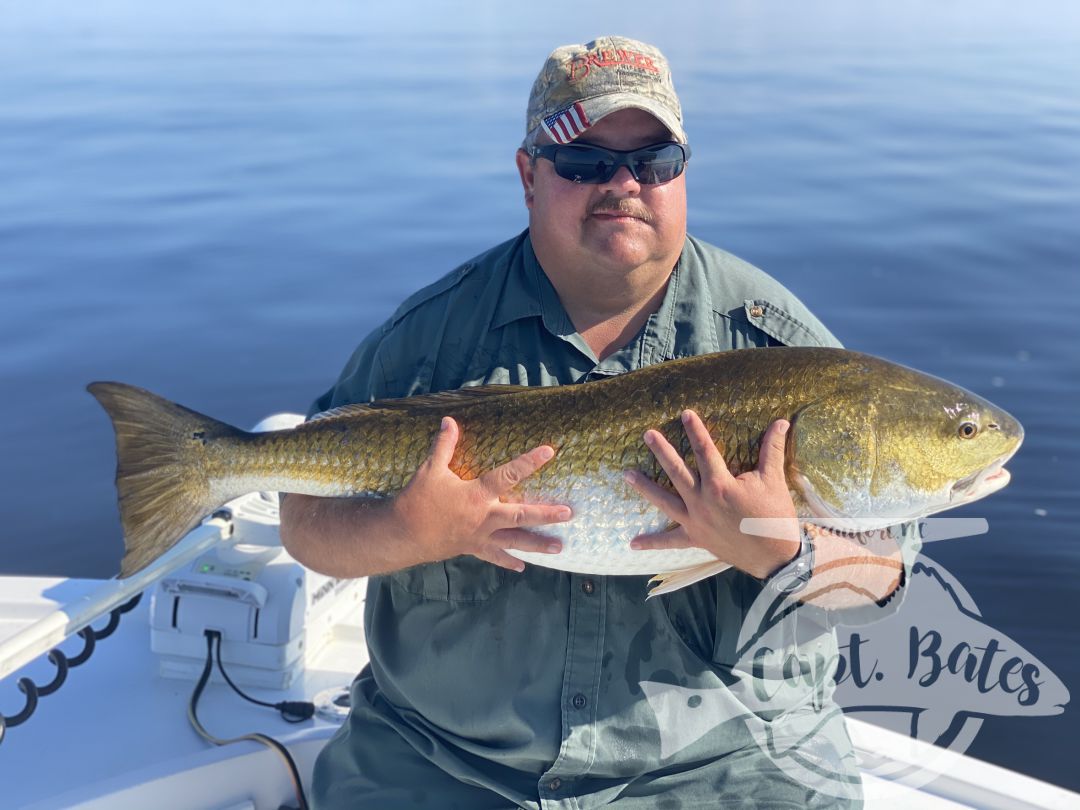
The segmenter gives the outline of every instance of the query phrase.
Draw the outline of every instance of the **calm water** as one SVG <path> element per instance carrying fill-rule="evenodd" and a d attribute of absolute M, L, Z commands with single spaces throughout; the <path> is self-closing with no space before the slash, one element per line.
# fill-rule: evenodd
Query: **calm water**
<path fill-rule="evenodd" d="M 695 154 L 689 175 L 691 231 L 767 269 L 799 294 L 847 345 L 939 374 L 992 399 L 1022 419 L 1028 434 L 1007 491 L 966 511 L 989 519 L 990 535 L 936 544 L 931 553 L 968 587 L 988 623 L 1017 640 L 1058 674 L 1080 700 L 1077 522 L 1080 514 L 1080 14 L 1063 3 L 881 3 L 867 2 L 688 4 L 677 12 L 642 3 L 590 10 L 548 3 L 543 14 L 510 13 L 493 1 L 448 14 L 435 2 L 360 11 L 357 4 L 264 2 L 230 10 L 204 0 L 147 15 L 139 1 L 16 4 L 0 2 L 0 572 L 102 577 L 115 573 L 122 547 L 114 500 L 112 431 L 83 386 L 95 378 L 131 381 L 236 424 L 251 424 L 273 410 L 302 411 L 334 378 L 354 345 L 412 290 L 525 226 L 525 213 L 512 161 L 531 81 L 550 48 L 611 31 L 654 41 L 672 60 Z M 971 753 L 1080 790 L 1076 705 L 1057 718 L 987 718 Z"/>

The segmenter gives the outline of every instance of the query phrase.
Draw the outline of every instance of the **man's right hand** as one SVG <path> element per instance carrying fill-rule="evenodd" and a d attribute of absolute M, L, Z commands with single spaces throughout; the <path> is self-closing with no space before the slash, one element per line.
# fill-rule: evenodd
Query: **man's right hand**
<path fill-rule="evenodd" d="M 393 511 L 412 541 L 428 549 L 433 560 L 444 560 L 464 553 L 517 572 L 524 571 L 524 562 L 507 553 L 507 549 L 554 554 L 562 549 L 557 539 L 541 535 L 527 529 L 569 520 L 573 514 L 568 506 L 505 502 L 501 499 L 524 479 L 535 472 L 555 455 L 554 449 L 545 445 L 531 450 L 473 480 L 462 480 L 449 466 L 460 435 L 459 427 L 451 417 L 445 417 L 427 458 L 404 489 L 393 499 Z"/>

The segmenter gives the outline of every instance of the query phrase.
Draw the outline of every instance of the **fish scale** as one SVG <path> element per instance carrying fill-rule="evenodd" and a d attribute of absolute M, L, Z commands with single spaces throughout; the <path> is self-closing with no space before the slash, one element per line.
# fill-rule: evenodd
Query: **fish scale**
<path fill-rule="evenodd" d="M 1013 417 L 973 394 L 941 380 L 871 356 L 838 349 L 779 347 L 734 351 L 671 361 L 599 381 L 558 387 L 493 386 L 337 408 L 288 431 L 249 434 L 136 388 L 118 383 L 95 383 L 89 388 L 111 415 L 117 435 L 117 480 L 126 545 L 122 576 L 146 566 L 217 505 L 251 490 L 274 490 L 322 496 L 392 495 L 403 488 L 428 455 L 443 416 L 453 416 L 462 431 L 449 467 L 464 479 L 472 479 L 542 444 L 554 446 L 555 457 L 506 496 L 506 500 L 570 504 L 575 514 L 569 522 L 546 525 L 540 531 L 563 540 L 563 552 L 553 555 L 510 551 L 529 562 L 565 570 L 602 574 L 638 574 L 691 570 L 718 561 L 704 549 L 630 551 L 628 542 L 638 534 L 665 529 L 671 521 L 624 483 L 623 471 L 637 470 L 671 490 L 671 483 L 642 439 L 646 429 L 658 429 L 692 467 L 696 465 L 679 417 L 689 407 L 700 415 L 734 475 L 756 467 L 764 430 L 779 417 L 793 422 L 786 441 L 785 474 L 795 507 L 802 517 L 855 517 L 896 523 L 945 509 L 1003 486 L 1001 465 L 1018 448 L 1024 432 Z M 971 437 L 957 438 L 964 419 L 986 425 Z"/>

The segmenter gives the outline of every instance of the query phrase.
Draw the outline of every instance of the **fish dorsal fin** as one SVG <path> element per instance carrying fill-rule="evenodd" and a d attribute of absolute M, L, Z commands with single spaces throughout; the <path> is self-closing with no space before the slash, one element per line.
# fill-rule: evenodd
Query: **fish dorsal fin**
<path fill-rule="evenodd" d="M 500 385 L 496 384 L 463 388 L 450 391 L 392 399 L 377 400 L 370 403 L 353 404 L 341 406 L 311 416 L 309 422 L 356 416 L 374 411 L 388 411 L 430 408 L 443 410 L 488 397 L 508 395 L 538 389 L 519 385 Z"/>

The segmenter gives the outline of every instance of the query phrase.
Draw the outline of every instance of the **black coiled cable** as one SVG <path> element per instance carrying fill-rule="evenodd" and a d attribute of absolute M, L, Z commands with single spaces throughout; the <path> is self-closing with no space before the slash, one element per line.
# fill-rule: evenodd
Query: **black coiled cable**
<path fill-rule="evenodd" d="M 142 596 L 142 591 L 128 601 L 110 611 L 108 623 L 100 630 L 94 630 L 89 624 L 76 633 L 83 639 L 85 645 L 78 655 L 70 658 L 57 647 L 50 650 L 47 656 L 56 668 L 56 674 L 48 684 L 39 687 L 31 678 L 20 678 L 16 685 L 27 696 L 22 709 L 14 715 L 6 716 L 0 712 L 0 743 L 4 739 L 7 728 L 15 727 L 27 721 L 37 708 L 39 698 L 46 697 L 57 691 L 65 682 L 70 669 L 80 666 L 89 660 L 95 649 L 97 641 L 102 640 L 113 634 L 119 625 L 120 617 L 134 609 L 139 603 Z"/>

